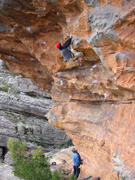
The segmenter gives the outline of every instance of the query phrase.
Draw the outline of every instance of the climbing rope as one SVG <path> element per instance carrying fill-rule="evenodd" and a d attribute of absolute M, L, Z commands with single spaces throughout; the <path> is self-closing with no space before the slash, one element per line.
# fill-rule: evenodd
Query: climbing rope
<path fill-rule="evenodd" d="M 92 178 L 92 176 L 90 176 L 88 177 L 81 180 L 87 180 Z M 94 180 L 100 180 L 100 178 L 98 177 Z"/>
<path fill-rule="evenodd" d="M 83 180 L 87 180 L 93 177 L 91 176 L 90 176 L 86 178 L 81 179 Z"/>

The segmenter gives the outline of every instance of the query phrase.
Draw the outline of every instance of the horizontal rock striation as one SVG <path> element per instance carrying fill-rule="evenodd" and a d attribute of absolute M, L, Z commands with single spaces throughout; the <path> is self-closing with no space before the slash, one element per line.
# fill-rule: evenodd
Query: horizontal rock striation
<path fill-rule="evenodd" d="M 5 69 L 32 79 L 37 86 L 43 90 L 50 93 L 54 104 L 47 116 L 51 124 L 66 131 L 69 136 L 80 153 L 84 161 L 81 171 L 81 177 L 87 177 L 91 175 L 94 177 L 99 177 L 104 180 L 116 180 L 123 178 L 134 179 L 135 159 L 134 132 L 135 126 L 134 122 L 135 84 L 134 76 L 135 74 L 135 13 L 135 4 L 134 0 L 117 0 L 112 1 L 108 0 L 52 0 L 43 1 L 39 0 L 19 1 L 10 1 L 2 0 L 0 6 L 1 10 L 0 19 L 1 17 L 0 28 L 0 55 L 5 64 Z M 72 59 L 65 64 L 59 51 L 55 48 L 55 44 L 66 40 L 70 33 L 73 35 L 73 42 L 72 46 L 74 50 L 83 52 L 84 56 L 81 61 L 80 66 L 80 59 Z M 35 114 L 42 116 L 42 112 L 37 109 Z M 21 104 L 21 98 L 26 96 L 17 96 Z"/>
<path fill-rule="evenodd" d="M 34 143 L 43 147 L 45 151 L 50 151 L 54 149 L 58 149 L 63 147 L 67 147 L 70 143 L 70 139 L 66 136 L 65 132 L 50 125 L 45 117 L 45 115 L 49 110 L 52 104 L 52 100 L 50 95 L 39 90 L 39 88 L 34 85 L 31 80 L 6 71 L 0 70 L 0 159 L 2 160 L 7 151 L 7 141 L 9 137 L 12 137 L 26 140 L 28 142 Z M 27 144 L 28 148 L 36 148 L 31 144 Z"/>

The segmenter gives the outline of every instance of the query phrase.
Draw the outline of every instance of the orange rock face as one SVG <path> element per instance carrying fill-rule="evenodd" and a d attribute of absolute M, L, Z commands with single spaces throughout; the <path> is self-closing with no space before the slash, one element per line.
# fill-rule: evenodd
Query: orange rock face
<path fill-rule="evenodd" d="M 65 130 L 68 135 L 73 141 L 84 161 L 81 171 L 81 177 L 87 177 L 91 175 L 94 177 L 100 176 L 102 180 L 116 180 L 122 177 L 134 178 L 135 160 L 135 123 L 134 119 L 135 115 L 135 107 L 134 103 L 135 95 L 135 1 L 133 0 L 101 0 L 47 0 L 46 3 L 42 0 L 15 1 L 6 1 L 2 0 L 0 7 L 1 11 L 0 18 L 0 55 L 8 70 L 32 79 L 37 86 L 51 94 L 55 104 L 48 115 L 49 120 L 52 125 Z M 65 64 L 59 51 L 55 47 L 56 42 L 64 42 L 70 34 L 73 36 L 73 49 L 84 52 L 81 67 L 79 60 L 72 59 Z"/>

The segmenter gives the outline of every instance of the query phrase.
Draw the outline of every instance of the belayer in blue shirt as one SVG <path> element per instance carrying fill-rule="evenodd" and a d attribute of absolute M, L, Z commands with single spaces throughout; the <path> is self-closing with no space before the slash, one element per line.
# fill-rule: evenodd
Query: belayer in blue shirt
<path fill-rule="evenodd" d="M 80 166 L 82 163 L 82 162 L 81 158 L 79 154 L 75 148 L 73 148 L 72 151 L 73 152 L 72 157 L 74 171 L 73 172 L 73 177 L 74 175 L 77 179 L 80 173 Z"/>

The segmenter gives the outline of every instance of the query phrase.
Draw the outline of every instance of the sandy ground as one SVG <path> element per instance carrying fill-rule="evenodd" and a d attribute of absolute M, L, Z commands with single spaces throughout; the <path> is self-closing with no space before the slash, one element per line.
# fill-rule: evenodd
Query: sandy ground
<path fill-rule="evenodd" d="M 15 177 L 12 172 L 12 167 L 6 164 L 4 164 L 0 163 L 0 180 L 19 180 L 19 178 Z"/>

